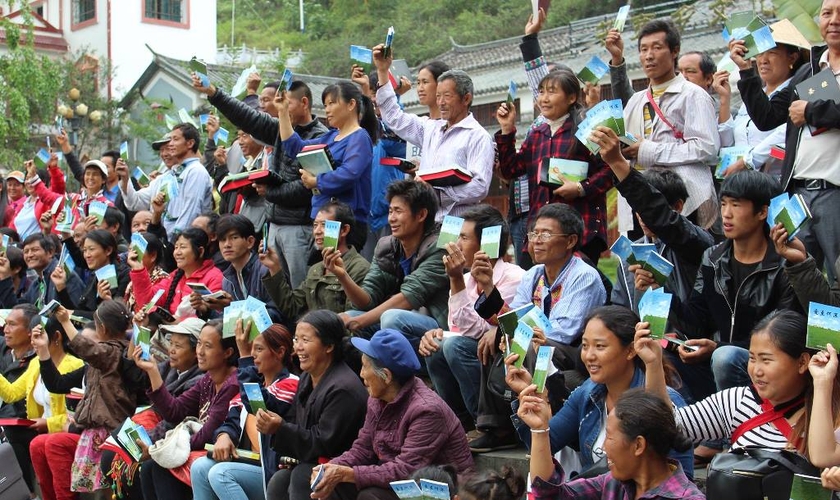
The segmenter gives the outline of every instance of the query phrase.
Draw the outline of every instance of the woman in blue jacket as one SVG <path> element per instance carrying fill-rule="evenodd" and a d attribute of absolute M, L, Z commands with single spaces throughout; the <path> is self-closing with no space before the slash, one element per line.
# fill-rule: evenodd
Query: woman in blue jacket
<path fill-rule="evenodd" d="M 606 435 L 606 424 L 607 416 L 620 396 L 627 390 L 645 385 L 645 364 L 637 357 L 634 347 L 635 326 L 640 320 L 635 313 L 621 306 L 605 306 L 593 310 L 587 318 L 581 345 L 581 360 L 590 377 L 573 392 L 560 410 L 548 422 L 552 455 L 567 446 L 578 450 L 582 470 L 586 471 L 604 458 L 603 445 Z M 505 361 L 508 366 L 506 381 L 512 390 L 520 395 L 531 383 L 531 376 L 526 370 L 514 368 L 513 363 L 517 358 L 515 354 L 509 356 Z M 672 450 L 670 456 L 680 462 L 686 475 L 693 479 L 693 457 L 690 451 L 678 453 Z M 526 445 L 530 444 L 530 429 L 516 416 L 519 400 L 512 403 L 514 427 Z M 686 405 L 675 389 L 668 387 L 671 400 L 678 408 Z"/>
<path fill-rule="evenodd" d="M 288 157 L 295 158 L 306 145 L 325 144 L 333 160 L 333 171 L 316 175 L 301 169 L 302 184 L 313 191 L 311 217 L 314 221 L 320 207 L 334 197 L 348 204 L 354 211 L 357 223 L 357 229 L 350 242 L 357 250 L 364 247 L 368 229 L 367 224 L 371 198 L 371 166 L 373 146 L 378 140 L 380 128 L 370 97 L 364 96 L 357 85 L 349 81 L 342 81 L 325 87 L 322 97 L 330 130 L 327 134 L 314 139 L 302 140 L 292 127 L 289 115 L 289 101 L 284 90 L 275 100 L 279 123 L 279 134 Z"/>

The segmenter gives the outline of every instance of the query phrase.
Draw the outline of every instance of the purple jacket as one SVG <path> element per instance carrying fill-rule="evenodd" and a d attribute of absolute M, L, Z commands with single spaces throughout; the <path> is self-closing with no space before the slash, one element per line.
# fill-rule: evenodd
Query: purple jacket
<path fill-rule="evenodd" d="M 472 471 L 474 464 L 464 431 L 457 417 L 442 399 L 417 378 L 413 377 L 403 386 L 393 402 L 388 403 L 376 398 L 369 398 L 365 422 L 351 448 L 329 463 L 353 467 L 356 488 L 377 487 L 388 488 L 391 481 L 405 479 L 418 469 L 431 464 L 452 464 L 459 474 Z"/>
<path fill-rule="evenodd" d="M 155 409 L 165 420 L 174 423 L 179 423 L 188 417 L 197 417 L 199 421 L 203 423 L 202 429 L 190 438 L 191 450 L 202 450 L 205 444 L 213 442 L 214 432 L 226 419 L 231 399 L 239 393 L 239 386 L 236 371 L 232 371 L 217 393 L 213 381 L 209 373 L 205 374 L 188 390 L 177 397 L 171 395 L 164 384 L 157 391 L 146 391 Z"/>

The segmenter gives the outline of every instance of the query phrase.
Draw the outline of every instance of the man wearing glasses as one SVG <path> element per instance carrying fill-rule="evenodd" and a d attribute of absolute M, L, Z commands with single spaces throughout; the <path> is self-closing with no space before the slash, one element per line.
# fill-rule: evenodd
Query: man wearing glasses
<path fill-rule="evenodd" d="M 475 309 L 480 316 L 490 321 L 495 321 L 496 316 L 528 304 L 540 308 L 549 319 L 551 330 L 544 332 L 535 332 L 534 340 L 543 339 L 546 345 L 554 347 L 552 362 L 557 369 L 564 372 L 574 370 L 579 354 L 578 348 L 586 316 L 592 309 L 604 305 L 607 295 L 598 271 L 575 255 L 583 230 L 583 219 L 573 207 L 558 202 L 543 206 L 537 213 L 532 228 L 527 234 L 529 245 L 535 264 L 522 278 L 512 302 L 508 303 L 504 301 L 490 273 L 472 273 L 482 292 L 475 304 Z M 484 434 L 470 443 L 473 452 L 483 452 L 504 447 L 512 436 L 509 402 L 491 393 L 487 388 L 488 384 L 482 384 L 477 418 Z M 555 403 L 569 394 L 565 390 L 563 377 L 548 377 L 549 400 Z M 535 354 L 530 348 L 524 365 L 533 373 Z M 576 385 L 566 382 L 567 387 Z"/>

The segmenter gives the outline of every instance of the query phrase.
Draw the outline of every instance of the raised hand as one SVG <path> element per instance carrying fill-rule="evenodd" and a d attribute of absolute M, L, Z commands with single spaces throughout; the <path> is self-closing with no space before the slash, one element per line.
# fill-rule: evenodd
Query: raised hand
<path fill-rule="evenodd" d="M 533 14 L 529 15 L 529 17 L 524 30 L 525 35 L 538 34 L 541 30 L 546 20 L 546 13 L 544 9 L 540 8 L 536 19 L 535 20 Z"/>
<path fill-rule="evenodd" d="M 531 429 L 540 430 L 549 428 L 549 422 L 552 415 L 550 406 L 544 395 L 539 395 L 536 391 L 536 385 L 531 384 L 520 392 L 519 397 L 520 404 L 517 413 L 518 417 Z"/>
<path fill-rule="evenodd" d="M 813 379 L 815 385 L 826 385 L 831 386 L 835 379 L 838 369 L 838 359 L 837 352 L 833 346 L 829 343 L 824 350 L 817 353 L 811 357 L 809 364 L 809 371 Z"/>
<path fill-rule="evenodd" d="M 192 80 L 192 86 L 201 93 L 209 96 L 213 96 L 216 92 L 216 87 L 211 83 L 208 87 L 203 86 L 201 80 L 194 71 L 191 76 Z"/>
<path fill-rule="evenodd" d="M 781 223 L 777 223 L 770 231 L 770 237 L 773 242 L 777 254 L 792 264 L 804 262 L 807 258 L 808 254 L 804 245 L 797 237 L 789 240 L 787 231 Z"/>
<path fill-rule="evenodd" d="M 515 106 L 510 106 L 506 103 L 501 103 L 496 113 L 496 118 L 501 128 L 501 133 L 505 135 L 512 133 L 515 129 L 516 117 L 516 111 Z"/>
<path fill-rule="evenodd" d="M 750 68 L 751 64 L 749 60 L 745 60 L 744 57 L 747 51 L 745 44 L 743 40 L 731 40 L 728 44 L 731 59 L 740 70 L 746 70 Z"/>
<path fill-rule="evenodd" d="M 611 66 L 619 66 L 624 60 L 624 44 L 621 32 L 614 29 L 610 29 L 605 39 L 605 46 L 611 57 Z"/>

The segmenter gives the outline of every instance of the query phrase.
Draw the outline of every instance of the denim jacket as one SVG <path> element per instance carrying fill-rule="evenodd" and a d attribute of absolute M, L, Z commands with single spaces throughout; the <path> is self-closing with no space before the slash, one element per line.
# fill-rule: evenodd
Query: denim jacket
<path fill-rule="evenodd" d="M 607 387 L 588 379 L 572 392 L 560 411 L 553 415 L 549 423 L 551 448 L 552 454 L 569 445 L 580 451 L 581 464 L 585 470 L 593 465 L 593 448 L 607 417 L 604 412 Z M 518 418 L 516 413 L 518 409 L 518 400 L 513 400 L 512 405 L 514 412 L 511 418 L 521 440 L 530 448 L 530 434 L 528 426 Z M 693 451 L 679 452 L 672 450 L 669 456 L 680 462 L 687 476 L 693 479 Z M 629 388 L 644 387 L 646 375 L 637 367 Z M 684 407 L 685 403 L 681 396 L 673 388 L 668 387 L 669 396 L 676 407 Z"/>

